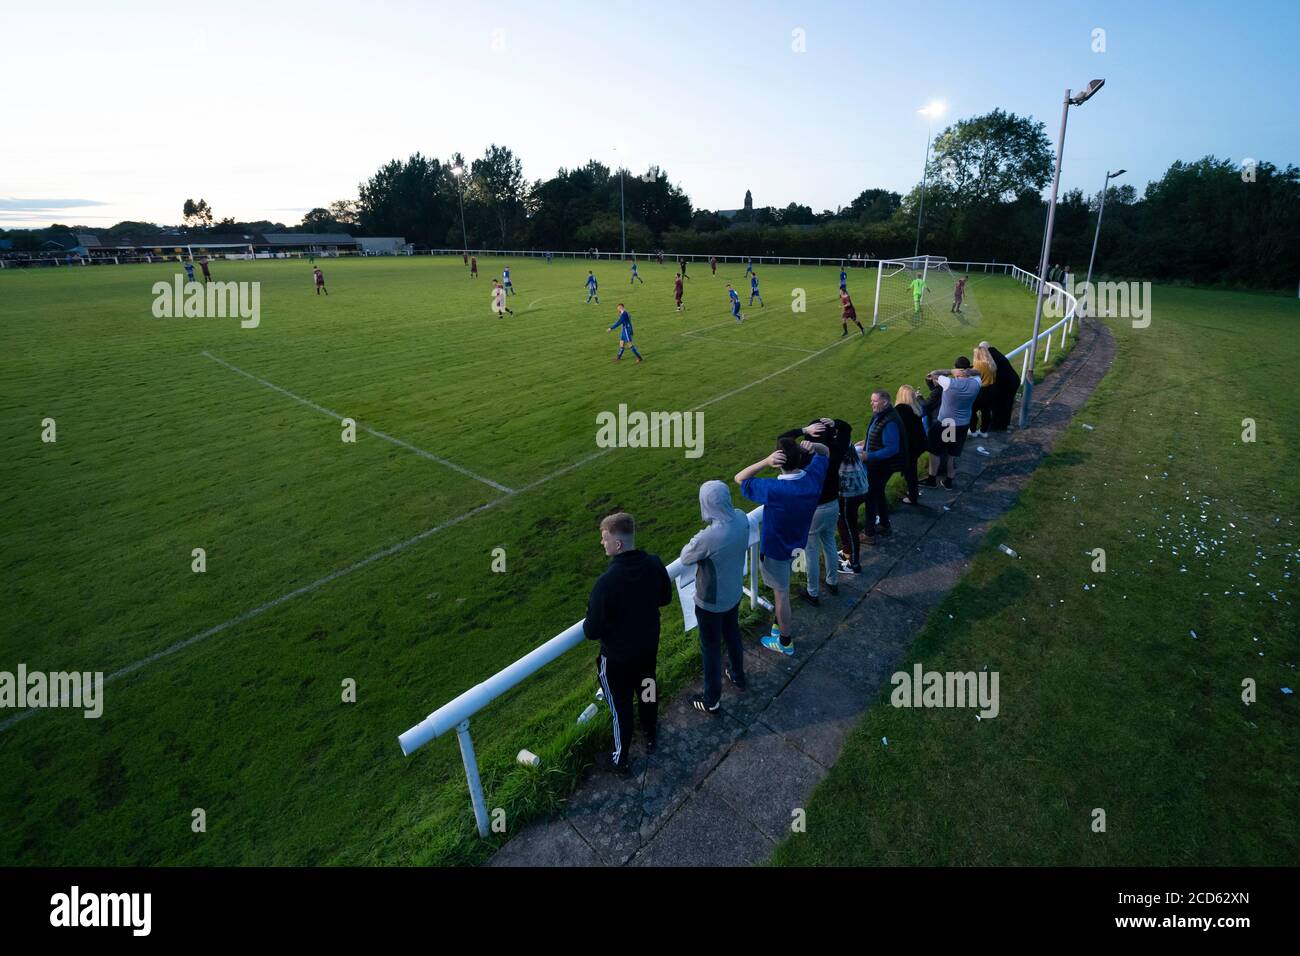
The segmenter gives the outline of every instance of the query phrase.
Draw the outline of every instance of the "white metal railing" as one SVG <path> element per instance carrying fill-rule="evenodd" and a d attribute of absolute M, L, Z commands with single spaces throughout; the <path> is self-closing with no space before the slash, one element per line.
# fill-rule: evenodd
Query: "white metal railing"
<path fill-rule="evenodd" d="M 505 668 L 461 694 L 400 735 L 398 739 L 403 753 L 409 755 L 435 738 L 456 729 L 479 836 L 486 837 L 489 831 L 488 815 L 469 727 L 470 718 L 481 709 L 551 662 L 585 641 L 584 618 Z M 747 514 L 750 526 L 748 565 L 749 584 L 744 589 L 752 607 L 772 608 L 771 604 L 759 595 L 758 576 L 762 506 Z M 677 558 L 666 569 L 670 579 L 675 583 L 687 567 Z M 684 601 L 687 597 L 679 591 L 679 595 Z"/>

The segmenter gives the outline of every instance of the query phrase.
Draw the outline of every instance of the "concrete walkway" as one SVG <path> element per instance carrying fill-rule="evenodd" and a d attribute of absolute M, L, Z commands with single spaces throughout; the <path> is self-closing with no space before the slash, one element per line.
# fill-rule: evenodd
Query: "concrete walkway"
<path fill-rule="evenodd" d="M 703 692 L 700 680 L 660 708 L 658 753 L 649 758 L 635 741 L 630 780 L 594 772 L 568 799 L 563 817 L 527 826 L 492 857 L 488 866 L 743 865 L 765 862 L 790 829 L 793 808 L 806 807 L 812 791 L 838 758 L 844 738 L 888 683 L 928 616 L 964 572 L 990 527 L 1013 506 L 1035 468 L 1110 367 L 1116 343 L 1106 326 L 1086 321 L 1069 356 L 1037 389 L 1029 428 L 968 441 L 953 490 L 922 489 L 922 507 L 899 506 L 890 513 L 894 534 L 875 549 L 863 549 L 862 575 L 841 578 L 838 597 L 823 592 L 821 606 L 815 609 L 796 601 L 796 656 L 789 658 L 746 644 L 747 691 L 739 692 L 724 681 L 721 718 L 706 717 L 690 708 L 690 696 Z"/>

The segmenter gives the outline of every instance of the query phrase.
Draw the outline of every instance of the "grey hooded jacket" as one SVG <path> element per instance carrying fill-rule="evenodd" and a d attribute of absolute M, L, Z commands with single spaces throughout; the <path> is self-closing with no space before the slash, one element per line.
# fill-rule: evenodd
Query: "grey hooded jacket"
<path fill-rule="evenodd" d="M 701 516 L 708 524 L 682 550 L 680 558 L 683 563 L 696 565 L 696 582 L 695 603 L 701 609 L 715 613 L 728 611 L 740 602 L 743 592 L 743 569 L 749 538 L 749 522 L 744 512 L 733 506 L 729 487 L 723 481 L 711 480 L 701 486 L 699 495 Z"/>

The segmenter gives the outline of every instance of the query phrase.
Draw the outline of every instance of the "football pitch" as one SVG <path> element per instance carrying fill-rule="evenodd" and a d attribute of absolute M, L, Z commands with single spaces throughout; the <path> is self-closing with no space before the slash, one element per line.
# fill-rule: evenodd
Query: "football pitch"
<path fill-rule="evenodd" d="M 473 280 L 459 258 L 321 260 L 330 296 L 316 296 L 304 261 L 214 261 L 214 280 L 260 283 L 260 323 L 243 329 L 238 318 L 156 318 L 154 283 L 171 282 L 178 264 L 0 272 L 0 431 L 4 444 L 2 669 L 102 671 L 108 679 L 98 720 L 64 708 L 7 714 L 0 733 L 0 860 L 48 864 L 166 864 L 419 863 L 461 860 L 472 825 L 458 750 L 450 734 L 408 759 L 397 748 L 396 734 L 582 617 L 589 587 L 605 566 L 596 524 L 619 508 L 638 518 L 638 544 L 670 561 L 699 525 L 697 488 L 704 479 L 729 477 L 770 450 L 776 433 L 826 414 L 865 426 L 870 388 L 915 383 L 986 338 L 1007 352 L 1028 338 L 1034 297 L 1010 278 L 973 273 L 961 318 L 937 292 L 915 320 L 899 288 L 886 291 L 884 327 L 870 330 L 875 270 L 850 269 L 848 285 L 868 334 L 840 338 L 837 267 L 759 267 L 767 308 L 747 307 L 743 325 L 729 318 L 725 282 L 749 299 L 743 266 L 692 264 L 681 315 L 672 304 L 673 265 L 641 260 L 643 282 L 630 286 L 625 262 L 511 260 L 514 316 L 493 316 L 488 291 L 504 260 L 483 259 Z M 571 652 L 473 719 L 489 806 L 523 746 L 539 752 L 566 734 L 594 689 L 593 652 Z M 598 414 L 635 410 L 704 413 L 703 455 L 689 458 L 682 448 L 601 448 L 596 442 Z M 665 612 L 662 660 L 686 665 L 697 653 L 675 604 Z M 617 362 L 616 303 L 629 310 L 644 363 Z M 584 302 L 588 268 L 600 279 L 600 304 Z M 806 292 L 806 312 L 791 311 L 794 289 Z"/>

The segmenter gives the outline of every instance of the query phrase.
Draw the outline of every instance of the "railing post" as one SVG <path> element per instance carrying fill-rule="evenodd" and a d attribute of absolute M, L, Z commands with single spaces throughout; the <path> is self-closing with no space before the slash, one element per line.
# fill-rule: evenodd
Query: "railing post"
<path fill-rule="evenodd" d="M 1045 350 L 1043 358 L 1044 365 L 1045 367 L 1050 355 L 1050 348 L 1052 339 L 1050 331 L 1046 337 Z"/>
<path fill-rule="evenodd" d="M 751 609 L 756 609 L 758 605 L 758 573 L 759 551 L 759 542 L 755 541 L 750 547 L 750 587 Z"/>
<path fill-rule="evenodd" d="M 457 734 L 478 831 L 480 838 L 487 838 L 489 831 L 489 821 L 475 754 L 469 730 L 469 720 L 467 719 L 457 725 Z"/>

